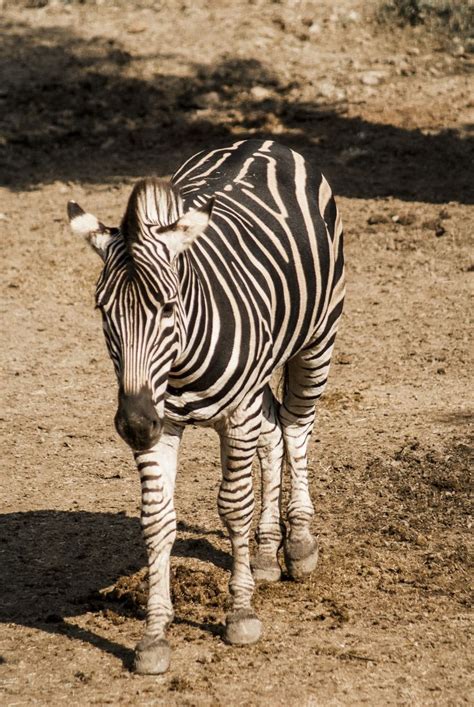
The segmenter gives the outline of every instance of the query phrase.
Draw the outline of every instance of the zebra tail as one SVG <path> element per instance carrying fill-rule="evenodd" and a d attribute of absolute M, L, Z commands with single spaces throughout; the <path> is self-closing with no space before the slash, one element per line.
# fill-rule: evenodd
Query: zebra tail
<path fill-rule="evenodd" d="M 288 365 L 286 362 L 279 370 L 277 374 L 275 375 L 271 386 L 276 399 L 281 404 L 286 393 L 288 389 L 289 376 L 288 371 Z"/>

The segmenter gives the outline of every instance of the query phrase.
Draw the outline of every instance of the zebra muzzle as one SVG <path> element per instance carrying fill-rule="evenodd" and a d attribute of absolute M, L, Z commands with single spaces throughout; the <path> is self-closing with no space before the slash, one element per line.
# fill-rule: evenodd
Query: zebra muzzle
<path fill-rule="evenodd" d="M 162 423 L 156 411 L 149 388 L 143 387 L 138 394 L 128 394 L 121 390 L 119 392 L 118 408 L 115 418 L 117 432 L 132 449 L 140 451 L 151 448 L 159 439 L 162 428 Z"/>

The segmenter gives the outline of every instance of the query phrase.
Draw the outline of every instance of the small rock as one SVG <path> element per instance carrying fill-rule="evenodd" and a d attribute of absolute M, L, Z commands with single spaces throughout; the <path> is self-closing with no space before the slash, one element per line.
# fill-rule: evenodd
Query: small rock
<path fill-rule="evenodd" d="M 322 30 L 321 25 L 316 22 L 314 22 L 309 26 L 308 30 L 310 34 L 317 34 L 321 33 Z"/>
<path fill-rule="evenodd" d="M 413 225 L 416 221 L 416 217 L 414 214 L 408 213 L 406 214 L 402 214 L 398 215 L 398 218 L 397 223 L 404 226 L 408 226 Z"/>
<path fill-rule="evenodd" d="M 138 23 L 136 24 L 132 24 L 127 30 L 128 33 L 132 34 L 136 34 L 144 32 L 147 28 L 145 24 Z"/>
<path fill-rule="evenodd" d="M 420 49 L 417 47 L 409 47 L 407 51 L 408 54 L 414 56 L 419 56 L 420 52 Z"/>
<path fill-rule="evenodd" d="M 440 210 L 439 214 L 439 218 L 442 219 L 446 219 L 444 220 L 451 218 L 451 215 L 449 211 L 445 208 L 444 208 Z"/>
<path fill-rule="evenodd" d="M 0 221 L 5 221 L 9 220 L 8 216 L 4 213 L 1 213 L 0 211 Z"/>
<path fill-rule="evenodd" d="M 318 95 L 332 100 L 339 101 L 345 100 L 347 96 L 345 90 L 337 87 L 329 81 L 323 81 L 318 86 Z"/>
<path fill-rule="evenodd" d="M 436 219 L 431 219 L 433 220 L 428 220 L 423 222 L 422 227 L 428 230 L 433 230 L 438 238 L 442 236 L 446 233 L 446 230 L 440 221 Z"/>
<path fill-rule="evenodd" d="M 250 93 L 253 99 L 261 101 L 266 100 L 271 98 L 273 94 L 269 89 L 263 86 L 255 86 L 251 88 Z"/>
<path fill-rule="evenodd" d="M 389 222 L 389 218 L 385 215 L 380 213 L 374 213 L 376 214 L 372 214 L 368 217 L 367 222 L 370 225 L 375 225 L 379 224 L 388 223 Z"/>
<path fill-rule="evenodd" d="M 344 19 L 347 21 L 356 23 L 360 21 L 361 17 L 361 14 L 355 10 L 350 10 L 347 14 Z"/>
<path fill-rule="evenodd" d="M 339 365 L 351 365 L 352 363 L 352 359 L 348 356 L 343 354 L 339 354 L 336 359 L 336 364 Z"/>
<path fill-rule="evenodd" d="M 203 664 L 209 664 L 213 662 L 213 659 L 211 654 L 209 653 L 205 653 L 197 658 L 197 662 Z"/>
<path fill-rule="evenodd" d="M 406 76 L 412 75 L 416 73 L 416 71 L 408 62 L 404 61 L 400 61 L 397 67 L 397 72 L 399 75 Z"/>
<path fill-rule="evenodd" d="M 211 91 L 200 95 L 196 97 L 195 104 L 198 108 L 207 108 L 212 107 L 219 103 L 221 99 L 219 93 L 215 91 Z"/>
<path fill-rule="evenodd" d="M 368 86 L 374 86 L 379 84 L 386 76 L 385 72 L 379 71 L 369 71 L 362 74 L 360 78 L 361 83 Z"/>

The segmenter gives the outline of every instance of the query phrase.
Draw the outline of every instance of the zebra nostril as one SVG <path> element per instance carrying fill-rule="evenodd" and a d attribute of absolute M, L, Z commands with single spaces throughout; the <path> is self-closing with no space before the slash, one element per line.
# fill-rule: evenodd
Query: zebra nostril
<path fill-rule="evenodd" d="M 159 430 L 160 426 L 159 418 L 151 420 L 150 428 L 152 434 L 156 434 Z"/>

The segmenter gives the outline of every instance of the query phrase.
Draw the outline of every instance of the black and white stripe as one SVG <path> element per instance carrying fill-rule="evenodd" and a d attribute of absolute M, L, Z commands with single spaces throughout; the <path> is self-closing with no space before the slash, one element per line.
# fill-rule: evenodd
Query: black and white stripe
<path fill-rule="evenodd" d="M 251 643 L 260 636 L 260 624 L 250 605 L 254 582 L 250 568 L 248 540 L 254 506 L 251 465 L 257 451 L 262 470 L 262 512 L 257 531 L 258 553 L 253 562 L 254 577 L 278 580 L 281 572 L 277 556 L 285 529 L 280 514 L 281 478 L 285 454 L 291 475 L 291 492 L 287 515 L 289 533 L 284 544 L 287 568 L 296 579 L 313 570 L 317 559 L 317 545 L 309 530 L 313 509 L 308 489 L 307 447 L 315 416 L 315 404 L 325 387 L 344 296 L 344 270 L 341 222 L 329 185 L 317 169 L 297 153 L 270 141 L 250 141 L 194 155 L 177 170 L 170 182 L 145 178 L 134 187 L 120 229 L 109 229 L 75 205 L 69 207 L 72 229 L 85 236 L 104 259 L 104 268 L 97 287 L 97 303 L 102 312 L 105 336 L 119 382 L 118 430 L 134 449 L 142 484 L 142 524 L 149 554 L 150 590 L 146 636 L 137 648 L 137 669 L 141 672 L 160 672 L 168 667 L 169 651 L 163 632 L 173 616 L 169 593 L 169 557 L 176 530 L 173 496 L 179 442 L 183 428 L 187 423 L 212 424 L 220 433 L 223 477 L 218 500 L 219 513 L 230 533 L 234 562 L 230 584 L 234 607 L 227 617 L 226 637 L 232 643 Z M 269 386 L 271 374 L 282 365 L 285 371 L 283 397 L 278 403 Z"/>

